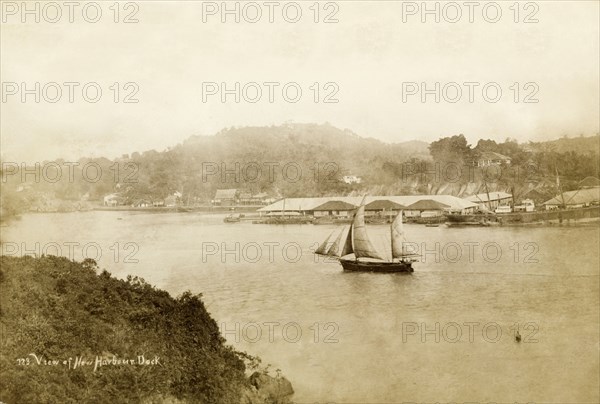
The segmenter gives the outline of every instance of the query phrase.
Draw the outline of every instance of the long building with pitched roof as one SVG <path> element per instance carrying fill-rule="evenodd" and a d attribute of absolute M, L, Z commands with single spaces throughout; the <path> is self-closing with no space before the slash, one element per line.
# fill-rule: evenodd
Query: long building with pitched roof
<path fill-rule="evenodd" d="M 351 206 L 357 208 L 364 197 L 339 196 L 335 197 L 295 198 L 285 198 L 257 210 L 262 213 L 283 212 L 298 212 L 313 215 L 317 212 L 327 211 L 336 212 L 348 212 Z M 408 195 L 404 196 L 366 196 L 365 203 L 367 206 L 380 207 L 384 210 L 388 207 L 393 210 L 400 210 L 401 207 L 407 207 L 420 201 L 433 201 L 438 203 L 437 205 L 441 210 L 443 205 L 447 206 L 442 209 L 448 212 L 465 214 L 472 213 L 478 208 L 478 204 L 461 198 L 450 195 Z"/>

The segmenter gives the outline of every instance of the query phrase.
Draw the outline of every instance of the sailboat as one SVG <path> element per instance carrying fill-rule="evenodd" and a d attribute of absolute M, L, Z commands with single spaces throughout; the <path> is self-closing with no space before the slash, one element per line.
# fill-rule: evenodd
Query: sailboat
<path fill-rule="evenodd" d="M 333 244 L 329 245 L 329 241 L 333 236 L 333 231 L 314 253 L 316 254 L 333 257 L 337 257 L 344 271 L 391 272 L 413 272 L 412 263 L 416 261 L 417 254 L 407 253 L 404 243 L 405 242 L 402 219 L 402 211 L 400 211 L 390 226 L 391 238 L 391 260 L 387 260 L 378 252 L 369 239 L 366 229 L 364 215 L 364 203 L 361 203 L 355 214 L 352 222 L 348 229 L 344 244 L 341 243 L 345 228 L 340 232 Z"/>

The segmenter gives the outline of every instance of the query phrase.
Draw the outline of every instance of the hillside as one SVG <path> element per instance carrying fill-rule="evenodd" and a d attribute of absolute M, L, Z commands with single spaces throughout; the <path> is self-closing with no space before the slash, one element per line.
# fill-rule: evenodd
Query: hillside
<path fill-rule="evenodd" d="M 19 258 L 2 256 L 0 260 L 0 324 L 2 331 L 0 367 L 0 401 L 8 403 L 108 403 L 155 402 L 186 403 L 263 403 L 288 402 L 261 393 L 261 384 L 288 383 L 285 379 L 274 379 L 262 374 L 255 374 L 248 380 L 245 375 L 246 363 L 255 368 L 260 360 L 226 346 L 216 323 L 207 312 L 200 295 L 184 294 L 175 299 L 166 292 L 154 288 L 138 278 L 115 279 L 106 270 L 99 274 L 92 259 L 79 263 L 52 256 L 37 258 L 27 256 Z"/>
<path fill-rule="evenodd" d="M 576 137 L 565 137 L 554 140 L 542 142 L 530 142 L 529 146 L 534 150 L 539 151 L 552 151 L 560 153 L 574 152 L 580 154 L 586 154 L 591 153 L 598 154 L 600 151 L 600 135 L 586 137 L 582 136 Z"/>
<path fill-rule="evenodd" d="M 550 196 L 556 193 L 556 174 L 558 170 L 563 190 L 575 189 L 582 178 L 599 176 L 599 136 L 556 139 L 552 141 L 519 143 L 509 138 L 503 142 L 482 139 L 475 145 L 469 145 L 463 135 L 442 138 L 430 144 L 420 141 L 385 143 L 375 139 L 362 137 L 349 130 L 336 128 L 327 124 L 287 124 L 278 126 L 227 128 L 211 136 L 194 136 L 162 152 L 154 151 L 136 152 L 115 160 L 83 158 L 79 161 L 74 173 L 74 181 L 70 181 L 65 168 L 60 181 L 40 181 L 23 184 L 19 175 L 10 175 L 3 185 L 2 204 L 3 217 L 30 209 L 49 211 L 89 208 L 108 194 L 118 193 L 123 205 L 133 205 L 137 202 L 162 200 L 171 194 L 181 194 L 178 203 L 193 205 L 210 203 L 217 189 L 235 188 L 251 194 L 266 193 L 272 198 L 369 194 L 448 194 L 463 196 L 494 190 L 521 193 L 534 189 Z M 481 151 L 497 152 L 513 160 L 509 167 L 502 167 L 501 177 L 473 165 Z M 99 167 L 104 175 L 96 181 L 83 180 L 82 169 L 86 164 Z M 361 184 L 348 184 L 341 180 L 347 175 L 361 177 Z M 461 171 L 456 179 L 448 164 L 457 164 Z M 16 190 L 25 185 L 27 189 L 17 194 Z"/>

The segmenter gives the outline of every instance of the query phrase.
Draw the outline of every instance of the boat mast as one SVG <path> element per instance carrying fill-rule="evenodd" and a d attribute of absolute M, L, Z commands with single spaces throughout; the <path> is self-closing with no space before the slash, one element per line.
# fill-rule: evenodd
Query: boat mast
<path fill-rule="evenodd" d="M 396 217 L 390 226 L 391 236 L 391 251 L 392 263 L 395 258 L 401 259 L 405 255 L 404 246 L 404 235 L 403 224 L 402 219 L 403 211 L 401 210 Z"/>
<path fill-rule="evenodd" d="M 390 237 L 391 257 L 391 262 L 393 262 L 394 258 L 394 231 L 393 226 L 394 228 L 394 221 L 397 219 L 394 219 L 390 224 Z M 401 215 L 401 211 L 397 213 Z"/>
<path fill-rule="evenodd" d="M 566 204 L 564 198 L 564 194 L 562 191 L 560 184 L 559 174 L 556 166 L 555 165 L 557 190 L 561 196 L 562 201 L 562 205 L 561 207 L 562 209 L 566 209 Z"/>
<path fill-rule="evenodd" d="M 491 212 L 492 211 L 491 202 L 489 192 L 488 186 L 487 185 L 487 181 L 484 180 L 484 184 L 487 196 L 488 208 Z"/>
<path fill-rule="evenodd" d="M 353 232 L 352 236 L 354 253 L 357 260 L 362 257 L 367 258 L 371 258 L 386 261 L 377 250 L 376 250 L 368 236 L 365 223 L 364 214 L 364 199 L 357 211 L 352 226 Z"/>

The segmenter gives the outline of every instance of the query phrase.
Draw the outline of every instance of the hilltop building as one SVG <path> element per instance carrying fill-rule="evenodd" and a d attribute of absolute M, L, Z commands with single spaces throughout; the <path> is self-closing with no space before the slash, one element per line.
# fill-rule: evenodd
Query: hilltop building
<path fill-rule="evenodd" d="M 347 175 L 342 177 L 343 182 L 344 182 L 347 184 L 359 184 L 363 181 L 362 180 L 360 177 L 353 175 Z"/>
<path fill-rule="evenodd" d="M 499 153 L 488 151 L 484 151 L 479 154 L 477 159 L 472 161 L 473 166 L 481 167 L 485 167 L 497 165 L 511 165 L 511 158 L 503 155 Z"/>
<path fill-rule="evenodd" d="M 118 194 L 115 193 L 104 196 L 103 201 L 103 205 L 113 207 L 117 206 L 125 204 L 124 203 L 125 199 L 121 196 Z"/>

